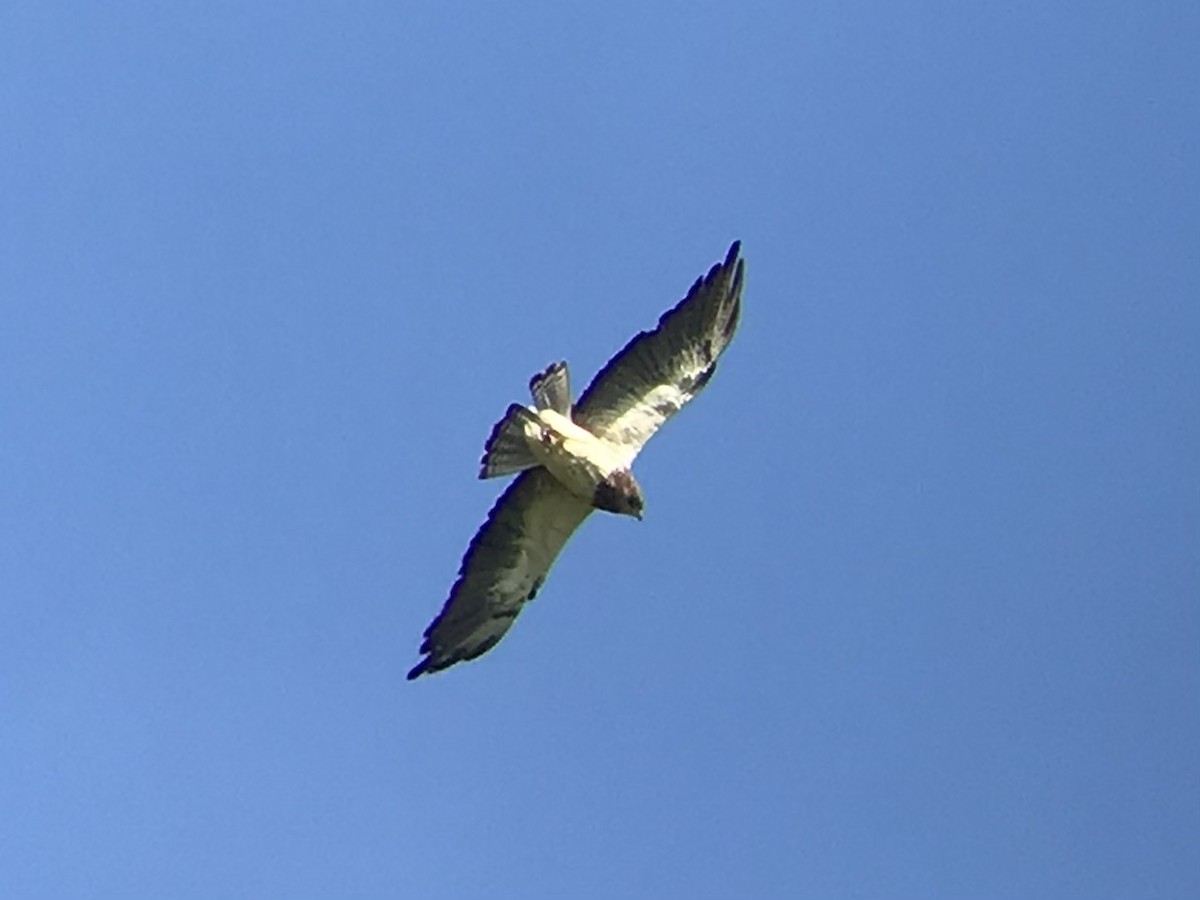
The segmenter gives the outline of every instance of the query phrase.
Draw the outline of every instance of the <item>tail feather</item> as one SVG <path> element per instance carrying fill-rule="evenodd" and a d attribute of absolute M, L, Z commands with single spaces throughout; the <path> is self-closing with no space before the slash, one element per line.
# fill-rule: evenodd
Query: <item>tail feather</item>
<path fill-rule="evenodd" d="M 565 416 L 570 416 L 571 398 L 568 369 L 565 362 L 555 362 L 530 380 L 530 388 L 536 407 L 540 410 L 550 408 Z"/>
<path fill-rule="evenodd" d="M 486 443 L 479 475 L 481 479 L 504 476 L 539 465 L 528 446 L 525 435 L 525 423 L 536 417 L 525 407 L 515 403 L 510 405 L 505 415 L 494 427 Z"/>

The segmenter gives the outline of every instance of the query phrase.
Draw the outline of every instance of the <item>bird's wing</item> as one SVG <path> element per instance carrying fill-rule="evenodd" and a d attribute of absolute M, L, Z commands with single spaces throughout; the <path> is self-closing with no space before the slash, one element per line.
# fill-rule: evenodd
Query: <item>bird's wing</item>
<path fill-rule="evenodd" d="M 496 644 L 509 628 L 526 601 L 534 597 L 564 544 L 593 508 L 566 490 L 548 471 L 541 467 L 521 473 L 500 497 L 466 550 L 457 580 L 442 611 L 426 630 L 420 652 L 427 655 L 408 673 L 409 680 L 479 656 Z"/>
<path fill-rule="evenodd" d="M 715 371 L 717 360 L 731 340 L 738 323 L 745 262 L 739 258 L 740 242 L 733 242 L 724 261 L 713 266 L 707 275 L 697 280 L 684 299 L 660 318 L 657 328 L 638 334 L 599 371 L 577 403 L 573 413 L 574 421 L 616 446 L 627 466 L 657 429 L 703 389 Z"/>

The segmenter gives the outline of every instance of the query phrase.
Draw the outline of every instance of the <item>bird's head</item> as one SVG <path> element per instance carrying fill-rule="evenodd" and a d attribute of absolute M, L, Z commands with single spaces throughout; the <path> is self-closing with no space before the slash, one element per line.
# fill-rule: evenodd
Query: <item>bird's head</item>
<path fill-rule="evenodd" d="M 613 472 L 597 485 L 592 503 L 596 508 L 618 514 L 628 515 L 641 520 L 644 514 L 645 502 L 640 488 L 629 469 L 620 469 Z"/>

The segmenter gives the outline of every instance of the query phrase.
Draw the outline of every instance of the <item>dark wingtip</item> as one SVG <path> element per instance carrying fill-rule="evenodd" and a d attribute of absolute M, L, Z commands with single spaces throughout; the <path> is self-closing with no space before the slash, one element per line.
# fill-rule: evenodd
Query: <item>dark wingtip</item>
<path fill-rule="evenodd" d="M 712 284 L 730 270 L 734 269 L 730 282 L 730 292 L 735 293 L 739 291 L 744 269 L 744 260 L 740 259 L 741 240 L 734 240 L 730 247 L 723 262 L 713 264 L 707 274 L 698 279 L 689 292 L 689 295 L 704 285 Z"/>
<path fill-rule="evenodd" d="M 427 657 L 419 662 L 416 666 L 407 673 L 406 680 L 412 681 L 429 671 L 430 658 Z"/>
<path fill-rule="evenodd" d="M 734 266 L 730 287 L 730 294 L 740 294 L 745 268 L 745 260 L 740 258 L 741 240 L 736 240 L 732 243 L 723 266 L 727 269 Z"/>

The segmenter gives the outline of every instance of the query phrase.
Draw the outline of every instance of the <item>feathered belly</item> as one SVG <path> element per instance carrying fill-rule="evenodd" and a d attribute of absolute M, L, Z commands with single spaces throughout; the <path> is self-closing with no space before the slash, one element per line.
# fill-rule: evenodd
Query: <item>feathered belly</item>
<path fill-rule="evenodd" d="M 543 410 L 538 413 L 537 426 L 530 422 L 526 429 L 526 439 L 533 454 L 544 467 L 575 495 L 591 502 L 598 484 L 619 467 L 619 462 L 606 443 L 567 418 L 552 410 Z"/>

